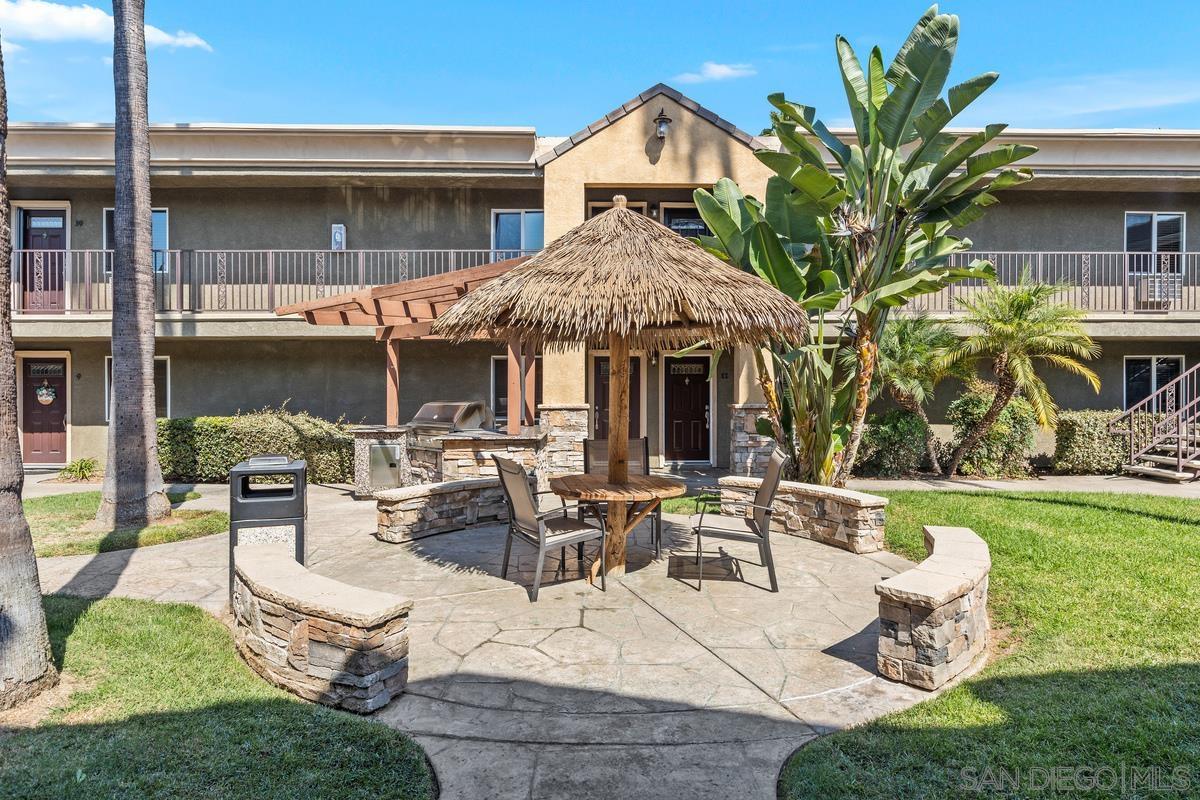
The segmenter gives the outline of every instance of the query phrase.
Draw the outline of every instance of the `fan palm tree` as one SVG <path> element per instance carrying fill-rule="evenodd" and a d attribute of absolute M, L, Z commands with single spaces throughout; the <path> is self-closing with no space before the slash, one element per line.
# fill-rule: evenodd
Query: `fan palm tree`
<path fill-rule="evenodd" d="M 0 710 L 18 704 L 57 682 L 57 673 L 52 662 L 37 567 L 30 530 L 24 515 L 21 496 L 24 479 L 17 422 L 17 387 L 11 313 L 11 242 L 10 211 L 6 175 L 7 106 L 4 78 L 3 56 L 0 52 Z"/>
<path fill-rule="evenodd" d="M 947 363 L 989 361 L 996 378 L 995 394 L 988 410 L 952 453 L 947 472 L 950 477 L 955 476 L 963 458 L 988 434 L 1015 394 L 1025 395 L 1042 427 L 1052 426 L 1057 420 L 1057 406 L 1035 368 L 1040 364 L 1055 367 L 1081 377 L 1098 393 L 1100 386 L 1099 376 L 1081 362 L 1098 357 L 1100 348 L 1083 329 L 1082 320 L 1086 313 L 1054 300 L 1062 287 L 1034 282 L 1026 269 L 1018 282 L 1009 286 L 995 284 L 971 298 L 960 301 L 967 313 L 964 322 L 976 330 L 959 342 L 947 356 Z"/>
<path fill-rule="evenodd" d="M 879 344 L 879 355 L 873 392 L 876 397 L 885 392 L 899 407 L 916 415 L 925 423 L 927 452 L 933 473 L 941 474 L 939 459 L 925 406 L 932 398 L 936 385 L 948 376 L 966 377 L 970 366 L 964 361 L 950 361 L 947 357 L 958 343 L 958 338 L 948 323 L 920 314 L 895 318 L 885 329 Z"/>
<path fill-rule="evenodd" d="M 151 252 L 151 216 L 147 90 L 148 82 L 144 26 L 144 0 L 114 0 L 115 176 L 111 401 L 107 465 L 97 523 L 103 526 L 141 525 L 170 516 L 171 506 L 164 489 L 157 453 L 154 372 L 155 326 L 155 286 Z"/>

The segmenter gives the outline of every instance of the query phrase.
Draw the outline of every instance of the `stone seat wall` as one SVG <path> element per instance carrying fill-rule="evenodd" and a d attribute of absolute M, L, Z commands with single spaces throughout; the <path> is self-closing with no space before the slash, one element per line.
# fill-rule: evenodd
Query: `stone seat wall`
<path fill-rule="evenodd" d="M 857 553 L 871 553 L 883 549 L 886 498 L 855 491 L 789 481 L 782 481 L 773 503 L 772 532 L 808 538 Z M 723 513 L 745 516 L 750 512 L 745 503 L 751 502 L 761 483 L 761 478 L 729 476 L 720 479 Z"/>
<path fill-rule="evenodd" d="M 380 540 L 397 543 L 455 530 L 478 524 L 490 524 L 506 521 L 508 517 L 504 494 L 498 477 L 484 477 L 418 485 L 376 492 L 378 519 L 376 535 Z"/>
<path fill-rule="evenodd" d="M 879 598 L 879 645 L 877 663 L 879 673 L 885 677 L 925 689 L 937 689 L 970 667 L 986 648 L 989 629 L 987 610 L 988 577 L 991 564 L 989 546 L 969 528 L 925 526 L 925 547 L 930 556 L 913 568 L 878 583 L 875 590 Z"/>
<path fill-rule="evenodd" d="M 233 606 L 236 646 L 248 665 L 269 682 L 310 701 L 358 713 L 368 713 L 383 707 L 402 692 L 407 682 L 409 641 L 408 620 L 412 602 L 397 595 L 359 588 L 313 573 L 295 560 L 289 547 L 277 544 L 248 544 L 235 547 Z"/>

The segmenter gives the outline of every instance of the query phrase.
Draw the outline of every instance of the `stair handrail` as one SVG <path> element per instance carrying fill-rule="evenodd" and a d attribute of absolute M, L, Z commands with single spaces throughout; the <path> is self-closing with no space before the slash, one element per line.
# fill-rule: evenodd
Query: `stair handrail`
<path fill-rule="evenodd" d="M 1128 439 L 1128 464 L 1133 465 L 1143 456 L 1174 434 L 1176 438 L 1176 471 L 1182 471 L 1183 462 L 1199 451 L 1194 446 L 1184 447 L 1182 431 L 1188 423 L 1194 422 L 1200 408 L 1200 393 L 1197 389 L 1200 382 L 1200 364 L 1196 364 L 1173 379 L 1111 421 L 1108 426 L 1110 433 L 1127 435 Z M 1162 400 L 1173 396 L 1171 410 L 1162 410 L 1167 405 Z M 1140 424 L 1138 420 L 1148 416 L 1150 425 Z M 1155 421 L 1154 416 L 1160 414 L 1165 416 Z"/>

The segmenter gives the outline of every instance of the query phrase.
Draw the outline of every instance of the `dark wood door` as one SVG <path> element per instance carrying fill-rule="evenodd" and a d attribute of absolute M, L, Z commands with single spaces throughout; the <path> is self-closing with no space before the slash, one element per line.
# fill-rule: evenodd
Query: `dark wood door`
<path fill-rule="evenodd" d="M 22 229 L 20 244 L 20 262 L 18 266 L 21 284 L 21 301 L 23 309 L 43 313 L 60 313 L 65 310 L 66 215 L 64 210 L 21 209 Z"/>
<path fill-rule="evenodd" d="M 66 464 L 67 375 L 65 359 L 25 359 L 22 363 L 22 396 L 21 421 L 23 462 L 27 464 Z"/>
<path fill-rule="evenodd" d="M 596 356 L 593 363 L 593 420 L 594 430 L 593 437 L 597 439 L 608 439 L 609 380 L 609 358 L 605 356 Z M 634 355 L 630 360 L 630 410 L 629 439 L 636 439 L 642 436 L 640 425 L 641 407 L 641 372 L 640 357 Z"/>
<path fill-rule="evenodd" d="M 710 362 L 707 357 L 686 357 L 682 358 L 666 358 L 664 365 L 665 384 L 664 389 L 665 421 L 665 458 L 670 461 L 709 461 L 711 456 L 710 447 L 710 389 L 709 378 Z"/>

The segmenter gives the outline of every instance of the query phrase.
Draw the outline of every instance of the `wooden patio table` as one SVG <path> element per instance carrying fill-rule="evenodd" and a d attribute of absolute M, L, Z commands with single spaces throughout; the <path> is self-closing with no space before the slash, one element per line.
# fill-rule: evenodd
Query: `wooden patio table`
<path fill-rule="evenodd" d="M 683 496 L 686 492 L 686 484 L 682 481 L 655 475 L 631 475 L 622 483 L 609 482 L 608 475 L 581 473 L 553 477 L 549 483 L 551 490 L 558 496 L 583 502 L 602 502 L 607 504 L 607 529 L 605 544 L 608 575 L 625 575 L 626 557 L 626 540 L 629 533 L 666 498 Z M 601 562 L 598 558 L 592 565 L 592 579 L 598 576 Z"/>

